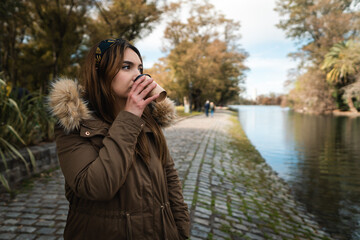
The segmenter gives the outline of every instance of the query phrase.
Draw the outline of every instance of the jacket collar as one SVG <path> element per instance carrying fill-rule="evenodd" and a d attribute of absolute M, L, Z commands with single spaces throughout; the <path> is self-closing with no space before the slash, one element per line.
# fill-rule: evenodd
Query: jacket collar
<path fill-rule="evenodd" d="M 86 102 L 82 97 L 82 87 L 74 80 L 64 78 L 56 81 L 51 85 L 48 101 L 52 115 L 58 119 L 59 124 L 63 127 L 65 132 L 69 132 L 80 128 L 80 124 L 90 128 L 109 127 L 107 123 L 97 118 L 89 109 Z M 152 114 L 157 123 L 162 127 L 166 127 L 170 125 L 176 117 L 174 104 L 168 97 L 165 100 L 159 103 L 152 102 L 151 104 Z"/>

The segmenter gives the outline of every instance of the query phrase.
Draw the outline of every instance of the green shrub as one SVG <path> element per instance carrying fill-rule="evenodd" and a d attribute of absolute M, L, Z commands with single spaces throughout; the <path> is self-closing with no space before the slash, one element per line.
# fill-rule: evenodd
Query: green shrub
<path fill-rule="evenodd" d="M 9 87 L 6 82 L 0 79 L 0 156 L 7 171 L 8 167 L 5 158 L 20 158 L 24 163 L 29 175 L 30 171 L 29 164 L 21 154 L 18 149 L 25 148 L 29 155 L 31 164 L 35 170 L 36 166 L 36 163 L 33 155 L 28 146 L 37 144 L 43 141 L 48 141 L 53 140 L 53 132 L 55 121 L 48 113 L 45 102 L 45 97 L 39 93 L 32 93 L 29 95 L 25 95 L 19 99 L 16 97 L 16 94 L 12 94 Z M 4 175 L 0 174 L 0 181 L 5 188 L 10 191 L 9 185 Z"/>

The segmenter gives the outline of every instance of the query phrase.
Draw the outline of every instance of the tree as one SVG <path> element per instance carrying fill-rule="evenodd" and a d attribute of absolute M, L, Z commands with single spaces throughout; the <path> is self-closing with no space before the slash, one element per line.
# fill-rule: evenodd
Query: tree
<path fill-rule="evenodd" d="M 99 14 L 95 17 L 91 19 L 92 25 L 90 28 L 91 33 L 90 36 L 92 44 L 97 42 L 107 37 L 113 37 L 117 38 L 122 37 L 130 41 L 140 38 L 144 34 L 151 32 L 155 23 L 160 17 L 162 13 L 167 11 L 168 7 L 165 2 L 161 7 L 158 0 L 151 1 L 137 0 L 114 0 L 110 1 L 96 1 L 95 4 Z"/>
<path fill-rule="evenodd" d="M 305 61 L 309 61 L 318 66 L 322 63 L 324 57 L 330 48 L 336 43 L 344 40 L 345 36 L 349 38 L 357 34 L 358 30 L 358 26 L 355 24 L 358 19 L 358 14 L 355 7 L 351 7 L 359 1 L 355 0 L 340 0 L 336 1 L 330 0 L 322 0 L 318 1 L 308 0 L 278 0 L 276 10 L 283 18 L 277 26 L 285 31 L 287 37 L 296 40 L 301 45 L 300 53 L 296 54 L 296 53 L 292 56 L 305 56 Z"/>
<path fill-rule="evenodd" d="M 342 88 L 343 92 L 344 90 L 343 98 L 348 104 L 351 112 L 358 112 L 357 109 L 354 104 L 353 99 L 356 99 L 358 103 L 360 100 L 360 82 L 359 80 Z"/>
<path fill-rule="evenodd" d="M 298 69 L 303 73 L 297 77 L 296 84 L 296 88 L 289 92 L 289 99 L 298 107 L 302 110 L 321 113 L 330 111 L 335 105 L 326 97 L 332 95 L 337 96 L 337 91 L 340 86 L 333 85 L 327 87 L 326 75 L 322 74 L 316 69 L 320 70 L 326 55 L 334 44 L 357 36 L 359 31 L 359 14 L 356 5 L 360 2 L 357 0 L 340 0 L 336 1 L 330 0 L 321 0 L 317 1 L 309 0 L 278 0 L 276 9 L 283 18 L 277 26 L 285 31 L 287 37 L 296 40 L 300 47 L 298 52 L 290 54 L 293 57 L 302 59 Z M 317 80 L 314 76 L 321 78 Z M 303 91 L 305 88 L 309 92 Z M 320 99 L 324 99 L 323 103 Z"/>
<path fill-rule="evenodd" d="M 330 113 L 335 107 L 335 100 L 332 94 L 334 88 L 329 85 L 325 80 L 324 82 L 325 76 L 324 72 L 317 68 L 313 67 L 314 68 L 308 68 L 304 74 L 299 75 L 295 83 L 295 88 L 290 91 L 287 98 L 289 105 L 297 111 L 301 112 L 314 113 L 316 114 L 321 113 Z"/>
<path fill-rule="evenodd" d="M 160 7 L 158 1 L 147 1 L 134 0 L 130 1 L 114 0 L 109 1 L 83 0 L 5 0 L 0 2 L 0 29 L 2 33 L 0 37 L 0 69 L 3 73 L 4 78 L 11 81 L 13 86 L 21 85 L 31 90 L 39 89 L 45 92 L 50 81 L 61 75 L 67 75 L 71 77 L 76 77 L 81 63 L 89 47 L 99 40 L 109 37 L 124 37 L 131 40 L 138 39 L 143 33 L 151 31 L 153 22 L 157 20 L 162 12 L 168 9 L 165 3 Z M 104 16 L 109 20 L 110 25 L 104 20 Z M 95 2 L 97 7 L 93 7 Z"/>
<path fill-rule="evenodd" d="M 217 13 L 211 4 L 206 2 L 203 4 L 192 3 L 191 8 L 190 16 L 184 24 L 176 18 L 169 23 L 165 31 L 165 38 L 168 44 L 164 49 L 169 52 L 165 62 L 173 78 L 170 88 L 175 89 L 176 99 L 181 102 L 183 97 L 189 96 L 197 109 L 201 108 L 205 99 L 212 99 L 217 105 L 225 103 L 239 94 L 241 90 L 239 84 L 244 82 L 244 71 L 247 69 L 243 62 L 248 55 L 239 47 L 237 42 L 240 37 L 238 33 L 240 24 L 231 20 L 227 19 L 222 15 Z"/>
<path fill-rule="evenodd" d="M 0 6 L 1 16 L 1 22 L 0 26 L 2 33 L 0 39 L 0 50 L 1 56 L 0 67 L 6 79 L 12 82 L 13 87 L 18 85 L 27 86 L 31 89 L 40 89 L 45 90 L 49 80 L 55 78 L 59 73 L 64 74 L 69 67 L 74 61 L 76 52 L 82 41 L 84 31 L 85 15 L 93 0 L 31 0 L 27 1 L 21 0 L 10 1 L 6 0 L 1 2 Z"/>
<path fill-rule="evenodd" d="M 25 1 L 23 0 L 2 0 L 0 3 L 0 66 L 0 72 L 3 72 L 4 78 L 5 79 L 12 83 L 14 87 L 17 83 L 18 75 L 19 57 L 19 53 L 21 50 L 21 43 L 24 39 L 26 35 L 26 30 L 30 22 L 29 19 L 29 15 L 27 11 Z"/>
<path fill-rule="evenodd" d="M 344 97 L 349 106 L 351 112 L 357 112 L 357 111 L 352 100 L 352 98 L 356 97 L 356 93 L 358 92 L 358 84 L 353 85 L 354 81 L 356 80 L 356 76 L 359 72 L 360 68 L 360 42 L 352 40 L 348 40 L 348 41 L 335 44 L 326 55 L 322 67 L 322 69 L 327 71 L 327 81 L 331 84 L 337 86 L 337 88 L 343 88 L 340 90 L 345 90 Z M 343 87 L 348 85 L 352 85 L 349 87 Z"/>
<path fill-rule="evenodd" d="M 174 78 L 171 71 L 166 62 L 167 58 L 161 58 L 158 63 L 156 63 L 150 68 L 143 71 L 149 74 L 150 74 L 155 81 L 166 90 L 168 97 L 169 97 L 174 100 L 178 101 L 176 87 L 174 89 L 175 81 L 174 83 Z"/>
<path fill-rule="evenodd" d="M 262 105 L 281 105 L 282 99 L 283 97 L 284 96 L 273 93 L 270 93 L 266 95 L 265 94 L 259 95 L 256 99 L 256 103 Z"/>
<path fill-rule="evenodd" d="M 321 69 L 327 71 L 327 75 L 326 79 L 332 84 L 339 84 L 344 86 L 355 81 L 355 75 L 360 71 L 360 42 L 352 40 L 348 40 L 335 44 L 329 51 L 326 55 L 323 63 Z"/>
<path fill-rule="evenodd" d="M 45 91 L 47 88 L 49 80 L 53 80 L 60 74 L 66 73 L 68 66 L 74 63 L 73 59 L 82 42 L 82 40 L 85 30 L 84 26 L 86 23 L 86 14 L 93 1 L 91 0 L 58 0 L 54 1 L 50 0 L 31 0 L 28 5 L 32 15 L 32 19 L 33 23 L 25 52 L 29 54 L 34 51 L 37 53 L 39 65 L 50 69 L 48 77 L 38 76 L 42 79 L 33 79 L 41 83 L 39 87 Z M 29 55 L 24 55 L 25 62 Z"/>

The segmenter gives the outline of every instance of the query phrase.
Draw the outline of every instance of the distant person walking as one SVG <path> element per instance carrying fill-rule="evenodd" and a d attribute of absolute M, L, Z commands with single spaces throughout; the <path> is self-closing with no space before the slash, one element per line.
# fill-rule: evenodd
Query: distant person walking
<path fill-rule="evenodd" d="M 210 105 L 210 112 L 212 118 L 214 116 L 215 106 L 213 102 L 211 102 Z"/>
<path fill-rule="evenodd" d="M 208 118 L 209 115 L 210 102 L 211 101 L 207 100 L 204 107 L 205 109 L 205 113 Z"/>

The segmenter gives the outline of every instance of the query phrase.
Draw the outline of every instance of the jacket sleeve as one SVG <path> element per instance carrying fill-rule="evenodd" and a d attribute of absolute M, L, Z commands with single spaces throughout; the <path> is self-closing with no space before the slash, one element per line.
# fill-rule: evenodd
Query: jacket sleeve
<path fill-rule="evenodd" d="M 91 200 L 104 201 L 112 199 L 125 181 L 129 170 L 132 166 L 137 138 L 143 127 L 144 123 L 142 119 L 128 112 L 121 111 L 109 129 L 108 134 L 103 140 L 103 146 L 99 151 L 94 147 L 89 139 L 80 136 L 78 131 L 69 134 L 65 134 L 62 129 L 57 128 L 55 132 L 56 138 L 57 151 L 61 168 L 67 183 L 79 197 Z"/>
<path fill-rule="evenodd" d="M 168 152 L 168 160 L 166 164 L 166 174 L 168 189 L 169 200 L 172 212 L 180 235 L 183 240 L 189 238 L 190 232 L 190 218 L 187 204 L 184 201 L 183 195 L 182 193 L 181 182 L 179 178 L 178 174 L 174 166 L 174 162 L 172 158 Z"/>

